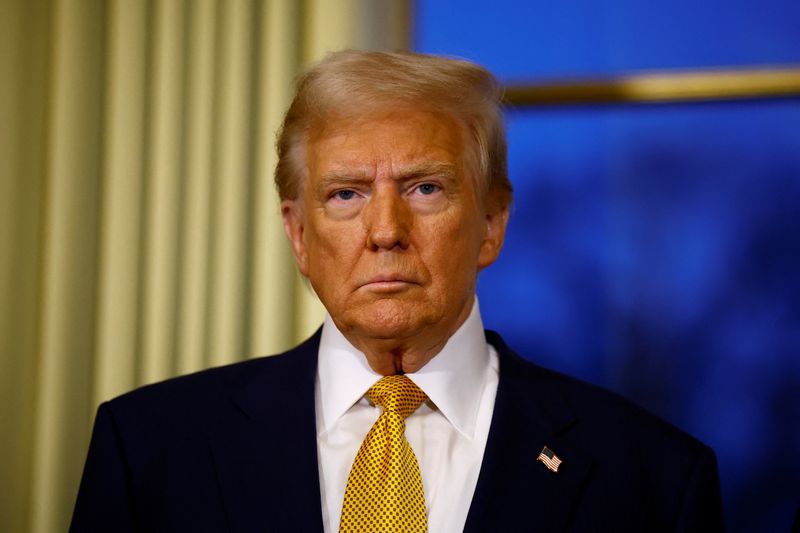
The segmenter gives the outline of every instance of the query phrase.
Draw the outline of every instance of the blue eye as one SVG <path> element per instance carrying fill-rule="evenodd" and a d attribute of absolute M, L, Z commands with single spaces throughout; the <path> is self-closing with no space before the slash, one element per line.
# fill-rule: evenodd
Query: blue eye
<path fill-rule="evenodd" d="M 439 187 L 434 184 L 427 183 L 419 185 L 418 189 L 419 192 L 424 195 L 430 195 L 438 191 Z"/>
<path fill-rule="evenodd" d="M 338 191 L 335 195 L 336 197 L 342 200 L 350 200 L 354 198 L 355 194 L 355 192 L 351 190 L 340 190 L 342 191 Z"/>

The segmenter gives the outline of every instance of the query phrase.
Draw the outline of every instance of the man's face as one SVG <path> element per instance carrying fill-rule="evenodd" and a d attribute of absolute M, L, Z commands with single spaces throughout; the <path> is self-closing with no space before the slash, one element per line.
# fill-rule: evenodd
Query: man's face
<path fill-rule="evenodd" d="M 433 343 L 449 337 L 467 317 L 471 309 L 478 270 L 494 262 L 502 244 L 507 216 L 506 208 L 487 212 L 476 188 L 476 178 L 464 164 L 464 138 L 458 124 L 442 114 L 415 110 L 397 110 L 354 119 L 342 119 L 328 124 L 309 139 L 307 150 L 308 178 L 297 201 L 285 201 L 282 206 L 285 225 L 301 272 L 306 275 L 339 329 L 350 337 L 407 341 L 417 339 Z"/>

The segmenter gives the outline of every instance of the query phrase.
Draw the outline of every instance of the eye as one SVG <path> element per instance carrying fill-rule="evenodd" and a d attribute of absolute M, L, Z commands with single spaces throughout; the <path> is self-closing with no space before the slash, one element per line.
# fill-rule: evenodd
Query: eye
<path fill-rule="evenodd" d="M 420 194 L 425 195 L 432 195 L 440 190 L 440 186 L 432 183 L 425 183 L 418 185 L 417 190 Z"/>
<path fill-rule="evenodd" d="M 354 198 L 356 194 L 354 190 L 345 189 L 343 190 L 337 191 L 334 196 L 336 198 L 342 200 L 350 200 Z"/>

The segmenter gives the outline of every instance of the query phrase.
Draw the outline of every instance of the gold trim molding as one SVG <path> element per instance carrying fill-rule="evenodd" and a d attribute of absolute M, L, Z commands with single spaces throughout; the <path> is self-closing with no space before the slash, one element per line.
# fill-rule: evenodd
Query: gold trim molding
<path fill-rule="evenodd" d="M 540 83 L 528 85 L 512 84 L 506 86 L 504 100 L 512 106 L 550 106 L 584 104 L 630 104 L 671 103 L 701 101 L 716 101 L 800 97 L 800 66 L 742 69 L 721 69 L 690 71 L 647 72 L 604 79 L 589 79 Z"/>

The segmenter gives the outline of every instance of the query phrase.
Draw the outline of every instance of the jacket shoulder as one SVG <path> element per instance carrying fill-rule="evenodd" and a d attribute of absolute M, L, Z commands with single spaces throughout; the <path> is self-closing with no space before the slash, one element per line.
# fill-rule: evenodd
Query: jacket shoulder
<path fill-rule="evenodd" d="M 267 398 L 271 394 L 280 394 L 291 383 L 309 379 L 315 372 L 319 332 L 302 344 L 283 353 L 259 357 L 199 371 L 143 386 L 105 402 L 102 407 L 109 410 L 115 418 L 127 420 L 147 420 L 152 424 L 161 420 L 169 424 L 185 424 L 207 419 L 213 420 L 217 416 L 229 416 L 229 411 L 235 406 L 233 400 L 244 391 L 257 387 Z"/>
<path fill-rule="evenodd" d="M 629 530 L 617 528 L 619 516 L 612 509 L 627 508 L 626 523 L 639 524 L 642 530 L 718 531 L 723 529 L 716 458 L 710 448 L 689 434 L 616 393 L 555 371 L 543 368 L 522 358 L 511 350 L 498 335 L 487 331 L 487 339 L 497 350 L 500 357 L 500 386 L 498 390 L 498 404 L 501 392 L 505 395 L 502 402 L 518 412 L 535 412 L 529 420 L 543 428 L 540 432 L 546 443 L 567 462 L 579 458 L 590 472 L 582 488 L 584 504 L 575 517 L 575 530 L 593 529 L 599 523 L 616 524 L 610 530 Z"/>

